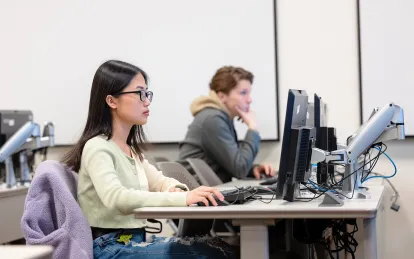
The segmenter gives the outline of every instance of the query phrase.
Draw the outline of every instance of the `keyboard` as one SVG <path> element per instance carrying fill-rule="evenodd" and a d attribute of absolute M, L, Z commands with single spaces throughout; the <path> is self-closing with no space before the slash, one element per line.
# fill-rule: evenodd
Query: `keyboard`
<path fill-rule="evenodd" d="M 260 185 L 273 185 L 277 183 L 278 181 L 278 177 L 277 175 L 269 178 L 265 178 L 264 180 L 266 181 L 261 182 Z"/>
<path fill-rule="evenodd" d="M 253 188 L 252 186 L 253 194 L 256 195 L 264 195 L 262 194 L 275 195 L 276 193 L 276 186 L 254 186 Z"/>
<path fill-rule="evenodd" d="M 213 196 L 220 207 L 221 206 L 222 206 L 234 204 L 242 204 L 246 202 L 250 197 L 252 197 L 255 192 L 254 191 L 251 186 L 246 186 L 248 187 L 243 187 L 226 190 L 220 191 L 224 197 L 224 201 L 220 201 L 214 194 Z M 197 205 L 200 206 L 205 206 L 205 204 L 201 202 L 198 202 Z M 211 201 L 209 201 L 209 206 L 212 206 Z"/>

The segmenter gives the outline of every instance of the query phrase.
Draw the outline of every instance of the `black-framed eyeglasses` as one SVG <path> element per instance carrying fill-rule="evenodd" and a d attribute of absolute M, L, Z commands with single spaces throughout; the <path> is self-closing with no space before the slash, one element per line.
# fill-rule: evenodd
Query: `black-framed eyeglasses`
<path fill-rule="evenodd" d="M 140 100 L 143 102 L 148 98 L 149 101 L 152 102 L 153 96 L 153 92 L 151 91 L 138 90 L 136 91 L 132 91 L 122 92 L 115 94 L 112 95 L 117 96 L 125 94 L 132 94 L 132 93 L 136 94 L 140 96 Z"/>

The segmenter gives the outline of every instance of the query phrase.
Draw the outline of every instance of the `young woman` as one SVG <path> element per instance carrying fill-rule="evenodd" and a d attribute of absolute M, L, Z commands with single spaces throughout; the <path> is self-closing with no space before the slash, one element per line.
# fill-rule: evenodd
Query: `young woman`
<path fill-rule="evenodd" d="M 222 247 L 217 247 L 217 243 L 199 242 L 195 239 L 189 244 L 176 239 L 155 238 L 146 241 L 145 234 L 146 220 L 134 219 L 133 210 L 137 208 L 149 206 L 186 206 L 199 202 L 203 202 L 208 206 L 208 200 L 217 205 L 212 194 L 223 200 L 223 196 L 216 189 L 202 186 L 191 191 L 186 191 L 186 186 L 175 180 L 166 177 L 146 160 L 142 154 L 145 137 L 142 127 L 147 121 L 149 114 L 149 107 L 154 94 L 148 90 L 146 73 L 137 67 L 124 62 L 111 60 L 101 65 L 96 72 L 93 81 L 90 95 L 89 112 L 85 128 L 79 141 L 65 157 L 64 162 L 75 171 L 79 173 L 78 184 L 78 201 L 91 227 L 94 240 L 94 258 L 147 258 L 151 257 L 160 258 L 225 258 L 231 255 Z"/>
<path fill-rule="evenodd" d="M 251 95 L 251 86 L 253 82 L 253 74 L 239 67 L 226 66 L 219 69 L 213 77 L 210 84 L 210 92 L 209 96 L 204 96 L 194 100 L 190 107 L 194 120 L 190 125 L 184 141 L 180 143 L 180 149 L 179 162 L 185 165 L 191 170 L 185 160 L 188 158 L 196 158 L 203 159 L 216 173 L 223 182 L 229 182 L 232 177 L 241 178 L 248 176 L 253 176 L 259 180 L 263 174 L 270 176 L 275 174 L 275 171 L 270 164 L 254 165 L 253 163 L 259 149 L 260 137 L 255 117 L 253 111 L 249 108 L 252 101 Z M 246 135 L 244 141 L 239 143 L 233 122 L 236 117 L 241 120 L 249 127 Z"/>

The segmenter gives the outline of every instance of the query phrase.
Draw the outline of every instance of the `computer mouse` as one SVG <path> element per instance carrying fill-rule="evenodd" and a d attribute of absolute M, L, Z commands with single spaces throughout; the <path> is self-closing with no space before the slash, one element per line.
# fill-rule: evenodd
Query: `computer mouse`
<path fill-rule="evenodd" d="M 263 172 L 261 172 L 261 179 L 262 179 L 277 178 L 277 174 L 278 175 L 276 171 L 275 175 L 267 175 Z"/>
<path fill-rule="evenodd" d="M 273 176 L 268 178 L 265 178 L 263 182 L 260 183 L 260 185 L 273 185 L 277 183 L 278 181 L 278 175 Z"/>
<path fill-rule="evenodd" d="M 213 198 L 214 196 L 216 203 L 217 201 L 217 206 L 226 206 L 231 204 L 225 200 L 222 201 L 217 198 L 213 195 Z M 198 202 L 197 205 L 200 206 L 204 206 L 206 205 L 202 202 Z M 213 205 L 210 200 L 208 200 L 209 202 L 209 206 L 213 206 Z"/>

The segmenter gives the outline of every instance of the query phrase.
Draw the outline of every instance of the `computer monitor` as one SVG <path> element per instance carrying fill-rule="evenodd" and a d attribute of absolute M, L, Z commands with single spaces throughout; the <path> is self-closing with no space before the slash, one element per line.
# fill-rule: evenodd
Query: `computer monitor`
<path fill-rule="evenodd" d="M 311 174 L 311 165 L 310 161 L 311 159 L 312 149 L 314 146 L 313 127 L 302 126 L 298 127 L 293 127 L 290 131 L 290 136 L 288 151 L 288 156 L 286 162 L 286 180 L 284 184 L 283 191 L 283 199 L 289 201 L 294 201 L 296 197 L 300 196 L 300 187 L 301 183 L 306 182 L 310 178 Z"/>
<path fill-rule="evenodd" d="M 293 196 L 292 191 L 300 185 L 295 183 L 306 180 L 310 174 L 310 151 L 312 131 L 313 127 L 307 127 L 306 125 L 308 102 L 308 96 L 306 91 L 289 89 L 284 128 L 278 178 L 276 193 L 276 197 L 279 199 L 289 199 Z"/>
<path fill-rule="evenodd" d="M 323 150 L 330 151 L 337 150 L 337 145 L 336 132 L 335 128 L 327 126 L 327 120 L 326 103 L 322 101 L 322 98 L 316 94 L 314 94 L 314 125 L 316 133 L 315 147 L 319 148 Z M 334 176 L 335 166 L 330 164 L 323 162 L 317 164 L 317 173 L 316 175 L 317 183 L 323 185 L 327 183 L 328 176 Z"/>
<path fill-rule="evenodd" d="M 321 97 L 320 97 L 316 94 L 314 94 L 314 127 L 318 128 L 327 126 L 327 121 L 326 104 L 323 102 Z"/>
<path fill-rule="evenodd" d="M 312 127 L 314 127 L 315 122 L 314 111 L 314 104 L 313 102 L 309 102 L 308 104 L 307 115 L 306 125 Z"/>

